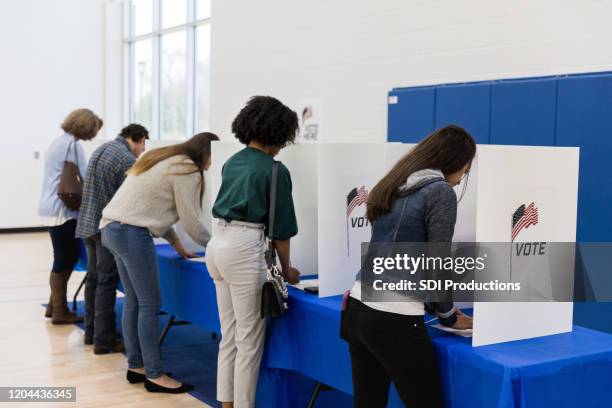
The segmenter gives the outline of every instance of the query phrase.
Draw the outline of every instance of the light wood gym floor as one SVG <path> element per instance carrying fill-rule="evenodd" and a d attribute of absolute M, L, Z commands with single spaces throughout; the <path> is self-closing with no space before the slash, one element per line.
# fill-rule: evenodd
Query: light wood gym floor
<path fill-rule="evenodd" d="M 52 256 L 51 244 L 47 233 L 0 235 L 0 387 L 19 386 L 75 386 L 77 391 L 77 403 L 0 403 L 0 407 L 76 407 L 208 407 L 204 403 L 189 395 L 163 395 L 147 393 L 142 384 L 132 385 L 125 380 L 126 363 L 124 354 L 94 355 L 92 347 L 83 345 L 83 332 L 74 325 L 54 326 L 44 316 L 44 310 L 41 304 L 48 301 L 49 292 L 48 279 Z M 68 293 L 70 300 L 84 275 L 76 271 L 70 281 Z"/>

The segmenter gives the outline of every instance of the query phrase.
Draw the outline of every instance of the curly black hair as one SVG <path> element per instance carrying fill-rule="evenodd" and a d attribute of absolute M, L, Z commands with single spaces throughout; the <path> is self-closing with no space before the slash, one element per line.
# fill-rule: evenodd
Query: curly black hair
<path fill-rule="evenodd" d="M 132 123 L 122 129 L 120 135 L 125 138 L 129 138 L 135 142 L 140 142 L 144 138 L 149 140 L 149 135 L 148 131 L 144 126 L 137 124 Z"/>
<path fill-rule="evenodd" d="M 256 141 L 266 146 L 283 146 L 289 143 L 293 143 L 299 128 L 298 117 L 296 113 L 276 99 L 269 96 L 255 96 L 250 98 L 245 107 L 241 110 L 232 123 L 232 131 L 240 142 L 247 145 L 252 141 Z"/>

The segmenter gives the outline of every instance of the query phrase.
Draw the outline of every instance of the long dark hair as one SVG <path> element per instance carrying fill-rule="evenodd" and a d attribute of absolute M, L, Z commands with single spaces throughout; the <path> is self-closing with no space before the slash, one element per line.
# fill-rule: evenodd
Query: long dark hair
<path fill-rule="evenodd" d="M 367 205 L 367 217 L 370 221 L 374 221 L 389 212 L 399 189 L 411 174 L 417 171 L 425 169 L 439 169 L 445 176 L 459 171 L 465 166 L 471 164 L 476 152 L 476 143 L 466 130 L 456 125 L 450 125 L 436 130 L 420 142 L 393 167 L 376 185 L 369 194 Z"/>
<path fill-rule="evenodd" d="M 198 172 L 202 175 L 200 194 L 201 198 L 203 197 L 204 189 L 203 170 L 211 154 L 211 142 L 220 139 L 214 133 L 204 132 L 195 135 L 188 140 L 182 143 L 153 149 L 145 153 L 134 165 L 129 171 L 128 174 L 138 175 L 147 171 L 160 162 L 174 156 L 181 155 L 187 155 L 196 166 L 186 163 L 188 169 L 181 173 L 174 173 L 181 175 L 192 174 Z"/>

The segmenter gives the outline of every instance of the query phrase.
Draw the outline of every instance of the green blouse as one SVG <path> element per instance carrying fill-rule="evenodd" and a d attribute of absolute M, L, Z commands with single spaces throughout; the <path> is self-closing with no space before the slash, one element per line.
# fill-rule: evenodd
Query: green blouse
<path fill-rule="evenodd" d="M 246 147 L 231 157 L 223 166 L 221 187 L 213 207 L 213 214 L 215 218 L 267 224 L 269 205 L 271 172 L 274 160 L 271 156 L 260 150 L 250 147 Z M 285 240 L 297 235 L 298 230 L 292 195 L 292 184 L 289 171 L 281 162 L 278 169 L 274 239 Z"/>

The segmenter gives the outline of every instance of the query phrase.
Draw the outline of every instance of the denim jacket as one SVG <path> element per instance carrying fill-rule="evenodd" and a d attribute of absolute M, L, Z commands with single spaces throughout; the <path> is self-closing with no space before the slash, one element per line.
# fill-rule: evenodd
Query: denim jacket
<path fill-rule="evenodd" d="M 399 191 L 390 211 L 383 216 L 373 221 L 371 243 L 398 242 L 433 242 L 450 243 L 453 236 L 457 210 L 457 200 L 455 192 L 445 180 L 443 174 L 438 170 L 426 169 L 413 173 Z M 426 309 L 431 313 L 435 313 L 443 325 L 451 326 L 456 322 L 455 309 L 452 302 L 426 303 Z M 359 273 L 357 279 L 361 278 Z"/>

